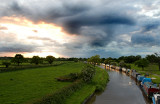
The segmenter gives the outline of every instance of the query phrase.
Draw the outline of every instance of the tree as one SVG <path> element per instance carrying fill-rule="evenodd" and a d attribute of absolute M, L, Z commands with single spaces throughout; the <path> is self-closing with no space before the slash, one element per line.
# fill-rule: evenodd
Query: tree
<path fill-rule="evenodd" d="M 121 61 L 120 60 L 119 65 L 121 68 L 126 66 L 126 63 L 123 61 Z"/>
<path fill-rule="evenodd" d="M 112 61 L 112 58 L 110 57 L 108 58 L 104 61 L 105 66 L 106 68 L 106 64 L 109 64 L 109 68 Z"/>
<path fill-rule="evenodd" d="M 52 64 L 55 59 L 55 57 L 49 55 L 49 56 L 46 57 L 46 61 L 47 60 L 49 64 Z"/>
<path fill-rule="evenodd" d="M 40 63 L 44 62 L 43 61 L 39 56 L 33 56 L 31 60 L 31 63 L 35 63 L 37 65 Z"/>
<path fill-rule="evenodd" d="M 1 65 L 5 65 L 7 69 L 9 66 L 9 65 L 11 65 L 11 63 L 6 61 L 5 61 L 1 63 L 3 64 Z"/>
<path fill-rule="evenodd" d="M 151 55 L 147 55 L 146 58 L 150 63 L 158 63 L 156 62 L 157 60 L 157 55 L 153 54 Z"/>
<path fill-rule="evenodd" d="M 139 55 L 135 56 L 132 55 L 128 56 L 122 56 L 117 59 L 120 60 L 124 60 L 125 63 L 134 63 L 136 61 L 141 59 L 141 56 Z"/>
<path fill-rule="evenodd" d="M 13 57 L 12 62 L 19 64 L 17 65 L 20 66 L 18 65 L 24 61 L 24 59 L 23 55 L 19 54 L 16 54 L 14 58 Z"/>
<path fill-rule="evenodd" d="M 109 68 L 110 66 L 111 60 L 112 62 L 111 58 L 106 58 L 108 59 L 104 60 L 105 67 L 106 69 L 106 64 L 109 64 Z"/>
<path fill-rule="evenodd" d="M 92 62 L 94 66 L 97 64 L 99 64 L 101 60 L 99 55 L 94 55 L 96 56 L 93 56 L 88 60 Z"/>
<path fill-rule="evenodd" d="M 96 71 L 95 67 L 94 67 L 91 65 L 87 64 L 87 65 L 83 67 L 81 74 L 82 80 L 86 82 L 90 82 L 93 78 L 93 76 L 94 76 Z"/>
<path fill-rule="evenodd" d="M 159 67 L 159 72 L 160 70 L 160 54 L 159 53 L 155 53 L 156 59 L 156 63 L 157 63 Z"/>
<path fill-rule="evenodd" d="M 113 62 L 110 63 L 111 65 L 116 66 L 117 64 L 117 63 L 113 61 Z"/>
<path fill-rule="evenodd" d="M 149 64 L 149 61 L 148 60 L 143 58 L 144 59 L 141 59 L 135 62 L 135 66 L 136 64 L 137 66 L 142 68 L 143 71 L 145 66 L 146 68 Z"/>

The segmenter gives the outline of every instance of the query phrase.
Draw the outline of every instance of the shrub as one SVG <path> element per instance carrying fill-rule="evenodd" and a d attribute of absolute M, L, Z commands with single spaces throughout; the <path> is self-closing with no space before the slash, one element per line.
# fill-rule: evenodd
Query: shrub
<path fill-rule="evenodd" d="M 84 84 L 82 81 L 78 81 L 76 82 L 75 82 L 69 86 L 62 89 L 53 94 L 49 95 L 48 95 L 37 101 L 32 104 L 64 104 L 66 98 L 70 96 L 76 91 L 80 89 Z"/>
<path fill-rule="evenodd" d="M 96 70 L 94 69 L 96 68 L 91 65 L 87 64 L 87 65 L 83 67 L 81 74 L 82 80 L 85 82 L 89 82 L 93 79 L 93 75 L 94 77 Z"/>
<path fill-rule="evenodd" d="M 7 69 L 9 66 L 10 65 L 12 64 L 9 62 L 2 62 L 2 65 L 5 65 Z"/>

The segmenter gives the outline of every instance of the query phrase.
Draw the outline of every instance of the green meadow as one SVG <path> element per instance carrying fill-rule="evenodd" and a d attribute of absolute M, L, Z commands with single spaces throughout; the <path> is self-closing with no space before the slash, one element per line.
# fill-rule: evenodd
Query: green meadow
<path fill-rule="evenodd" d="M 83 64 L 84 63 L 68 63 L 58 66 L 49 67 L 41 68 L 37 68 L 29 70 L 13 71 L 12 72 L 0 73 L 0 104 L 21 104 L 29 101 L 38 99 L 47 94 L 56 92 L 58 90 L 72 83 L 70 82 L 59 82 L 54 78 L 68 74 L 72 72 L 72 73 L 76 72 L 80 72 L 82 68 Z"/>
<path fill-rule="evenodd" d="M 0 73 L 0 104 L 31 104 L 31 103 L 41 99 L 45 96 L 52 94 L 72 84 L 74 82 L 60 82 L 55 79 L 55 78 L 73 73 L 80 73 L 84 64 L 85 63 L 80 62 L 74 63 L 76 62 L 69 62 L 64 64 L 56 66 L 51 66 L 40 68 L 34 68 L 27 70 L 21 70 L 8 72 Z M 89 96 L 96 90 L 102 90 L 105 88 L 106 84 L 108 81 L 109 77 L 106 71 L 103 69 L 96 67 L 96 74 L 94 77 L 92 82 L 88 84 L 84 84 L 84 86 L 79 90 L 73 93 L 71 96 L 67 97 L 66 101 L 63 103 L 70 104 L 80 104 Z"/>

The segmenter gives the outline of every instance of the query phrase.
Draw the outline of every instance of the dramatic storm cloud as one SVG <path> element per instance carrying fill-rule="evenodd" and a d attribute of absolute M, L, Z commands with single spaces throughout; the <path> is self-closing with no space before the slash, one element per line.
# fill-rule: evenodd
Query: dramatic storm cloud
<path fill-rule="evenodd" d="M 53 52 L 56 56 L 73 57 L 88 57 L 95 54 L 99 54 L 103 57 L 118 57 L 122 55 L 135 55 L 139 54 L 144 56 L 149 53 L 153 53 L 159 51 L 160 39 L 160 33 L 159 35 L 160 28 L 159 24 L 160 18 L 160 1 L 158 0 L 151 1 L 145 0 L 100 0 L 69 0 L 71 1 L 63 0 L 38 0 L 16 0 L 12 1 L 8 0 L 2 0 L 0 6 L 0 35 L 8 34 L 4 37 L 1 37 L 0 48 L 0 52 L 23 52 L 34 53 L 38 52 L 43 53 L 46 55 Z M 146 52 L 140 50 L 141 46 Z M 10 41 L 11 36 L 15 37 Z"/>

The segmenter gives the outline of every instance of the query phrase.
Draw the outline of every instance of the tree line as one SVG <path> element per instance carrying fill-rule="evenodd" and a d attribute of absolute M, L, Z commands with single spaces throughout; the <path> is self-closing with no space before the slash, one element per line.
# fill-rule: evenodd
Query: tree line
<path fill-rule="evenodd" d="M 147 54 L 145 58 L 143 58 L 139 55 L 133 56 L 134 55 L 126 56 L 122 56 L 118 58 L 110 58 L 112 57 L 106 58 L 100 58 L 100 56 L 98 55 L 93 56 L 87 60 L 88 62 L 89 63 L 94 65 L 95 66 L 97 64 L 104 63 L 106 67 L 107 63 L 108 64 L 110 68 L 110 65 L 122 67 L 129 68 L 130 70 L 131 66 L 130 64 L 132 63 L 133 65 L 133 63 L 137 66 L 142 68 L 143 71 L 144 69 L 144 68 L 148 66 L 151 62 L 152 65 L 153 63 L 158 64 L 159 68 L 159 72 L 160 70 L 160 54 L 158 53 L 153 53 L 155 54 L 148 55 Z"/>
<path fill-rule="evenodd" d="M 47 61 L 49 65 L 50 64 L 51 64 L 55 61 L 72 61 L 76 62 L 81 61 L 85 61 L 88 59 L 86 58 L 77 58 L 73 57 L 69 58 L 64 58 L 62 57 L 56 58 L 53 56 L 49 55 L 44 58 L 43 57 L 35 56 L 31 57 L 33 58 L 26 58 L 21 54 L 17 54 L 13 57 L 0 57 L 0 60 L 2 60 L 2 65 L 5 65 L 7 69 L 12 63 L 17 64 L 17 66 L 18 66 L 23 63 L 29 63 L 37 65 L 40 64 L 44 63 L 44 61 Z"/>

